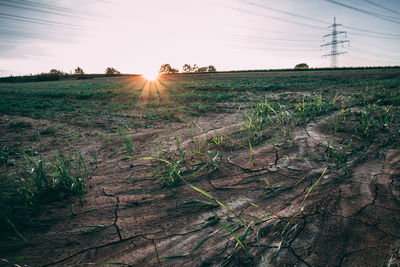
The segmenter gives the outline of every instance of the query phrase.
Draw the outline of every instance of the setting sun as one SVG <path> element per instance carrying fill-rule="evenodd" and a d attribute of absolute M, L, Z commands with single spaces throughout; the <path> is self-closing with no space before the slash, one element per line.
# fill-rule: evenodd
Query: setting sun
<path fill-rule="evenodd" d="M 145 72 L 141 75 L 147 80 L 152 81 L 157 80 L 157 79 L 159 75 L 157 72 Z"/>

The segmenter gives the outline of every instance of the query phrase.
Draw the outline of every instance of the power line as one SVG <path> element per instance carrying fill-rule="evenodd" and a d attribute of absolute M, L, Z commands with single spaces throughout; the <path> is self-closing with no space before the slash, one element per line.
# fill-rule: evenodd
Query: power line
<path fill-rule="evenodd" d="M 389 51 L 394 53 L 391 53 L 391 56 L 395 55 L 396 56 L 400 56 L 400 51 L 395 49 L 391 49 L 386 47 L 384 48 L 385 52 Z M 353 43 L 354 43 L 367 45 L 369 48 L 372 44 L 369 42 L 365 42 L 358 40 L 354 40 L 354 37 L 353 39 Z M 375 46 L 374 44 L 374 48 L 378 48 Z"/>
<path fill-rule="evenodd" d="M 358 48 L 353 48 L 355 47 L 349 49 L 351 50 L 358 51 L 366 53 L 375 55 L 380 57 L 389 58 L 393 59 L 394 57 L 393 55 L 389 55 L 373 52 L 366 49 Z"/>
<path fill-rule="evenodd" d="M 255 41 L 247 40 L 240 40 L 246 42 L 242 42 L 240 43 L 244 43 L 247 45 L 260 45 L 266 49 L 266 51 L 270 51 L 272 49 L 275 51 L 280 51 L 280 50 L 284 51 L 291 50 L 306 50 L 318 52 L 318 50 L 316 50 L 315 46 L 310 46 L 312 45 L 306 46 L 291 45 L 279 43 L 265 43 Z"/>
<path fill-rule="evenodd" d="M 361 0 L 368 3 L 369 3 L 369 4 L 382 9 L 392 13 L 399 14 L 400 14 L 400 12 L 397 11 L 390 8 L 388 8 L 371 0 Z"/>
<path fill-rule="evenodd" d="M 292 36 L 295 35 L 297 36 L 312 37 L 310 36 L 315 37 L 315 34 L 309 34 L 311 33 L 306 34 L 306 33 L 293 32 L 281 31 L 267 30 L 260 28 L 246 26 L 233 24 L 230 26 L 233 26 L 235 29 L 238 28 L 250 30 L 266 33 L 271 33 L 283 35 L 288 35 Z"/>
<path fill-rule="evenodd" d="M 345 28 L 353 30 L 357 32 L 352 32 L 350 33 L 357 36 L 361 36 L 368 37 L 378 39 L 383 39 L 400 40 L 400 35 L 393 34 L 376 31 L 348 26 L 342 26 Z M 328 24 L 325 21 L 308 17 L 294 13 L 270 7 L 249 1 L 250 0 L 237 0 L 243 3 L 253 6 L 262 8 L 271 11 L 306 20 L 323 24 Z M 337 51 L 337 44 L 348 42 L 348 40 L 338 41 L 339 40 L 333 41 L 329 43 L 332 49 L 331 53 L 324 56 L 331 56 L 331 64 L 333 67 L 337 65 L 337 56 L 341 54 L 346 53 Z M 287 39 L 264 37 L 260 37 L 256 38 L 252 37 L 250 41 L 265 40 L 278 41 L 282 41 L 284 46 L 283 48 L 287 49 L 288 47 L 284 42 L 299 41 L 304 41 L 302 40 Z M 374 54 L 378 56 L 388 56 L 386 55 L 371 52 L 371 54 Z M 339 33 L 346 33 L 344 32 L 335 32 Z M 249 10 L 245 12 L 250 13 Z M 370 53 L 369 50 L 365 52 Z M 282 33 L 281 31 L 277 33 Z M 293 49 L 292 47 L 288 49 Z M 282 51 L 284 49 L 279 49 Z M 272 47 L 270 46 L 265 48 Z M 329 36 L 333 34 L 327 35 Z M 333 47 L 336 46 L 336 48 Z"/>
<path fill-rule="evenodd" d="M 303 39 L 295 39 L 277 38 L 270 37 L 256 36 L 247 36 L 247 38 L 255 40 L 264 40 L 279 41 L 281 41 L 277 43 L 284 42 L 305 42 L 309 43 L 311 42 L 315 42 L 318 40 L 313 40 L 307 39 L 309 40 Z M 236 36 L 243 37 L 239 35 L 238 35 Z"/>
<path fill-rule="evenodd" d="M 6 7 L 16 9 L 24 10 L 34 12 L 47 14 L 61 16 L 71 17 L 80 18 L 84 18 L 80 16 L 78 16 L 75 14 L 64 13 L 52 10 L 45 10 L 34 7 L 28 6 L 23 6 L 16 4 L 18 5 L 8 3 L 4 3 L 0 2 L 0 7 Z"/>
<path fill-rule="evenodd" d="M 354 27 L 348 26 L 343 26 L 343 28 L 355 30 L 361 32 L 367 33 L 368 34 L 363 34 L 363 36 L 375 38 L 392 39 L 400 39 L 400 35 L 399 35 L 384 33 L 373 31 L 366 29 L 362 29 Z M 360 33 L 354 32 L 348 32 L 351 34 L 357 35 L 361 35 Z M 374 35 L 372 35 L 368 33 L 376 34 Z"/>
<path fill-rule="evenodd" d="M 52 5 L 51 4 L 39 3 L 33 1 L 27 0 L 14 0 L 11 2 L 7 0 L 0 0 L 0 5 L 16 8 L 29 10 L 39 12 L 47 13 L 56 11 L 55 12 L 54 14 L 65 16 L 66 15 L 73 15 L 75 16 L 79 14 L 82 15 L 93 17 L 99 17 L 99 15 L 97 14 L 86 11 L 77 10 L 60 6 Z M 60 12 L 62 13 L 57 13 Z"/>
<path fill-rule="evenodd" d="M 274 33 L 288 35 L 292 36 L 293 35 L 302 36 L 306 37 L 315 36 L 314 34 L 301 33 L 297 32 L 293 32 L 275 31 L 267 30 L 260 28 L 251 27 L 240 25 L 233 25 L 233 27 L 238 28 L 246 29 L 263 32 L 264 33 Z M 376 35 L 368 34 L 353 32 L 348 32 L 349 34 L 359 36 L 367 37 L 377 39 L 385 39 L 396 40 L 400 40 L 400 35 L 397 36 L 399 37 L 395 37 L 396 35 L 392 36 L 394 37 L 386 36 L 380 36 Z M 353 27 L 342 25 L 343 28 L 353 28 Z"/>
<path fill-rule="evenodd" d="M 265 9 L 280 13 L 295 17 L 297 17 L 303 19 L 328 25 L 331 23 L 324 21 L 321 20 L 308 17 L 294 13 L 278 9 L 255 3 L 250 1 L 244 0 L 239 0 L 242 2 Z"/>
<path fill-rule="evenodd" d="M 379 13 L 373 12 L 363 9 L 345 4 L 334 0 L 324 0 L 326 1 L 340 6 L 345 7 L 352 10 L 357 11 L 361 13 L 365 14 L 388 21 L 398 24 L 400 24 L 400 21 L 394 20 L 399 18 L 385 15 Z"/>
<path fill-rule="evenodd" d="M 347 26 L 343 26 L 343 27 L 363 32 L 368 32 L 366 33 L 368 34 L 363 33 L 353 32 L 350 33 L 356 36 L 361 36 L 378 39 L 400 40 L 400 35 L 396 35 L 392 34 L 373 31 L 367 29 L 363 29 Z M 290 12 L 288 12 L 274 8 L 267 7 L 267 6 L 254 3 L 247 0 L 241 0 L 241 2 L 251 5 L 264 8 L 276 12 L 282 13 L 286 15 L 298 17 L 300 18 L 318 22 L 319 23 L 325 23 L 325 22 L 321 20 L 317 20 L 300 15 Z M 298 41 L 296 40 L 290 39 L 270 38 L 266 37 L 264 38 L 262 37 L 258 37 L 258 40 L 262 41 L 263 40 L 280 41 L 285 42 Z M 369 34 L 368 33 L 375 33 L 381 35 L 386 35 L 384 36 L 380 36 Z M 253 36 L 251 42 L 253 42 L 258 41 Z M 283 43 L 284 47 L 284 48 L 288 48 L 287 43 Z M 300 35 L 302 36 L 303 34 L 296 33 L 296 35 Z M 282 33 L 284 32 L 274 32 L 276 33 Z M 248 42 L 248 39 L 244 40 Z M 297 40 L 301 42 L 303 40 Z M 269 32 L 273 32 L 274 31 L 267 31 Z M 284 33 L 286 34 L 291 34 L 289 33 Z"/>
<path fill-rule="evenodd" d="M 323 57 L 331 57 L 331 67 L 335 69 L 338 65 L 338 55 L 343 54 L 348 52 L 342 52 L 338 51 L 337 46 L 339 44 L 349 43 L 351 41 L 347 40 L 338 40 L 338 36 L 342 34 L 348 34 L 344 31 L 337 31 L 337 26 L 341 26 L 341 24 L 337 24 L 336 21 L 336 17 L 334 17 L 334 21 L 332 25 L 328 28 L 332 28 L 332 32 L 329 34 L 323 36 L 324 38 L 327 37 L 331 36 L 332 37 L 332 41 L 321 45 L 321 47 L 325 47 L 330 46 L 332 51 L 328 54 L 323 55 Z"/>
<path fill-rule="evenodd" d="M 245 10 L 238 8 L 233 7 L 222 4 L 217 4 L 219 5 L 226 8 L 240 12 L 246 13 L 254 15 L 268 18 L 273 19 L 279 21 L 288 23 L 298 25 L 321 30 L 325 29 L 325 28 L 309 24 L 297 22 L 280 18 L 279 17 L 271 16 L 265 14 L 261 14 L 256 12 Z"/>
<path fill-rule="evenodd" d="M 258 40 L 260 41 L 265 40 L 269 40 L 273 41 L 273 44 L 276 44 L 281 43 L 285 49 L 290 49 L 295 49 L 295 47 L 291 47 L 289 48 L 288 45 L 291 42 L 313 42 L 310 40 L 295 39 L 281 38 L 261 37 L 248 37 L 244 39 L 242 38 L 241 40 L 249 41 L 253 43 L 257 41 Z M 382 39 L 397 39 L 399 38 L 389 37 L 376 36 L 365 34 L 357 33 L 353 33 L 353 35 L 363 36 Z M 277 31 L 267 31 L 270 33 L 274 33 L 292 35 L 292 33 Z M 255 30 L 266 32 L 262 29 L 259 29 L 255 28 L 247 27 L 241 25 L 240 27 Z M 299 33 L 293 33 L 293 35 L 306 36 L 311 36 L 309 35 Z M 269 42 L 269 44 L 268 48 L 272 47 L 271 46 L 271 42 Z M 280 42 L 275 42 L 277 41 L 282 41 Z"/>
<path fill-rule="evenodd" d="M 282 46 L 277 47 L 273 47 L 260 45 L 256 46 L 252 45 L 239 45 L 235 44 L 230 46 L 242 49 L 258 50 L 262 50 L 264 52 L 286 52 L 284 53 L 290 52 L 297 53 L 301 51 L 303 52 L 308 51 L 316 51 L 315 48 L 300 48 L 296 47 L 292 48 L 282 48 Z"/>
<path fill-rule="evenodd" d="M 269 10 L 283 14 L 311 21 L 327 25 L 330 25 L 330 22 L 325 21 L 305 16 L 291 12 L 287 12 L 287 11 L 271 7 L 246 0 L 237 0 L 244 3 L 245 3 L 249 5 L 260 7 L 264 9 Z M 376 31 L 374 31 L 367 29 L 353 27 L 347 26 L 342 26 L 345 28 L 353 30 L 358 31 L 376 34 L 394 37 L 396 37 L 400 39 L 400 35 L 393 34 L 389 33 L 385 33 Z"/>
<path fill-rule="evenodd" d="M 362 33 L 350 32 L 349 33 L 349 34 L 359 36 L 367 37 L 377 39 L 385 39 L 396 40 L 400 40 L 400 38 L 398 37 L 381 36 L 369 34 Z M 346 28 L 345 26 L 342 27 Z"/>
<path fill-rule="evenodd" d="M 64 23 L 61 23 L 53 21 L 41 19 L 27 17 L 25 16 L 11 15 L 3 13 L 0 13 L 0 19 L 10 20 L 15 21 L 33 23 L 47 26 L 58 27 L 64 27 L 77 30 L 83 30 L 85 29 L 76 25 Z"/>
<path fill-rule="evenodd" d="M 352 55 L 351 58 L 354 58 L 363 60 L 368 61 L 376 61 L 383 62 L 387 64 L 387 63 L 394 64 L 400 64 L 400 60 L 398 61 L 393 61 L 385 59 L 381 59 L 373 57 L 367 57 L 363 56 L 366 54 L 362 54 L 361 56 L 356 56 Z M 356 53 L 359 51 L 353 51 Z"/>

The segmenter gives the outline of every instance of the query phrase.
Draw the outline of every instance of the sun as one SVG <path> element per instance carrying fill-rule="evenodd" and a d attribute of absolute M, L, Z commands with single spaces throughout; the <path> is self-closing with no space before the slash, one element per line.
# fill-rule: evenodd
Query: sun
<path fill-rule="evenodd" d="M 142 73 L 142 75 L 146 80 L 153 81 L 157 80 L 159 75 L 157 72 L 146 72 Z"/>

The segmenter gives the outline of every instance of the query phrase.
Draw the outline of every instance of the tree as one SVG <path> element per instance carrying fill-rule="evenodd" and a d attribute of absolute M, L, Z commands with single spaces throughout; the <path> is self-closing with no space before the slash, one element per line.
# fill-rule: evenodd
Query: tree
<path fill-rule="evenodd" d="M 111 75 L 116 75 L 121 73 L 119 71 L 112 67 L 107 67 L 105 71 L 106 74 Z"/>
<path fill-rule="evenodd" d="M 192 72 L 198 72 L 199 70 L 199 68 L 197 64 L 194 64 L 192 70 Z"/>
<path fill-rule="evenodd" d="M 193 69 L 190 64 L 184 64 L 182 70 L 184 73 L 188 73 L 193 72 Z"/>
<path fill-rule="evenodd" d="M 51 69 L 49 73 L 53 75 L 63 75 L 64 73 L 62 71 L 55 69 Z"/>
<path fill-rule="evenodd" d="M 170 73 L 179 73 L 179 70 L 175 68 L 172 68 Z"/>
<path fill-rule="evenodd" d="M 215 67 L 213 65 L 209 65 L 208 68 L 208 70 L 206 71 L 211 72 L 216 72 L 217 71 Z"/>
<path fill-rule="evenodd" d="M 294 68 L 296 70 L 304 70 L 309 69 L 309 66 L 305 63 L 299 63 L 301 64 L 297 64 Z"/>
<path fill-rule="evenodd" d="M 208 71 L 208 67 L 202 67 L 198 68 L 197 72 L 204 73 L 202 72 L 207 72 Z"/>
<path fill-rule="evenodd" d="M 76 75 L 80 75 L 81 76 L 85 74 L 82 68 L 78 67 L 74 70 L 74 72 Z"/>
<path fill-rule="evenodd" d="M 159 74 L 165 74 L 174 73 L 178 73 L 179 71 L 178 69 L 172 68 L 170 64 L 165 64 L 161 65 L 161 66 L 159 70 Z"/>
<path fill-rule="evenodd" d="M 159 70 L 160 75 L 161 74 L 170 73 L 170 71 L 172 68 L 170 64 L 162 64 Z"/>
<path fill-rule="evenodd" d="M 210 65 L 206 67 L 198 67 L 197 63 L 192 66 L 188 64 L 184 64 L 182 70 L 184 73 L 197 72 L 201 72 L 199 73 L 206 72 L 216 72 L 216 68 L 212 65 Z"/>

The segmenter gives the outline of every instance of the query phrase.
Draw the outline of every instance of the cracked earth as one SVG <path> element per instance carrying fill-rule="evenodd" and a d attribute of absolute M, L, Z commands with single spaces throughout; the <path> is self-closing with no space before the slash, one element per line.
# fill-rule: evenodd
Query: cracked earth
<path fill-rule="evenodd" d="M 400 148 L 391 147 L 379 152 L 373 145 L 362 155 L 354 154 L 347 163 L 347 171 L 335 170 L 327 160 L 326 148 L 330 143 L 340 143 L 340 138 L 332 139 L 324 129 L 325 116 L 293 130 L 293 141 L 263 143 L 253 147 L 253 161 L 248 148 L 225 148 L 217 168 L 190 181 L 197 188 L 201 189 L 229 207 L 234 213 L 250 222 L 254 220 L 246 239 L 247 254 L 240 248 L 233 236 L 227 231 L 218 231 L 221 227 L 217 219 L 225 216 L 228 212 L 219 205 L 202 208 L 185 207 L 186 201 L 196 199 L 210 202 L 206 196 L 183 183 L 173 188 L 160 185 L 153 176 L 160 163 L 142 158 L 158 155 L 158 144 L 170 144 L 172 150 L 177 156 L 176 135 L 182 136 L 181 146 L 188 150 L 195 148 L 195 139 L 186 133 L 193 128 L 193 123 L 175 122 L 155 128 L 137 130 L 132 133 L 136 145 L 134 159 L 128 158 L 121 153 L 113 156 L 109 149 L 99 147 L 98 166 L 93 168 L 84 203 L 74 200 L 46 205 L 38 218 L 41 226 L 22 233 L 27 243 L 15 236 L 0 241 L 0 265 L 27 264 L 33 266 L 83 266 L 108 264 L 135 266 L 290 266 L 384 266 L 392 256 L 392 266 L 400 266 L 400 257 L 393 250 L 400 245 Z M 195 122 L 198 127 L 195 136 L 199 142 L 204 144 L 215 135 L 228 135 L 240 129 L 241 121 L 239 114 L 231 113 L 201 117 Z M 116 140 L 111 146 L 122 146 Z M 3 116 L 3 124 L 11 118 Z M 75 211 L 69 210 L 72 204 Z M 318 185 L 311 191 L 313 184 Z"/>

